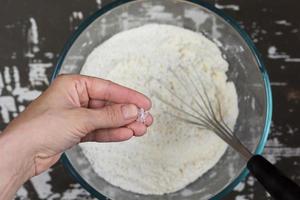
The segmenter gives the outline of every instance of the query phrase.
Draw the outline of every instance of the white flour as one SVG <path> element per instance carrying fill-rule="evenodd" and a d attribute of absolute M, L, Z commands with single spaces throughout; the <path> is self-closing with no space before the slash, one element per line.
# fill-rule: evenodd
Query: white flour
<path fill-rule="evenodd" d="M 152 99 L 153 105 L 151 112 L 154 117 L 155 121 L 145 136 L 120 143 L 86 143 L 80 145 L 96 173 L 112 184 L 133 192 L 145 194 L 161 194 L 173 192 L 183 188 L 200 177 L 204 173 L 215 165 L 226 150 L 227 145 L 214 134 L 206 130 L 200 129 L 177 120 L 164 112 L 167 107 L 160 101 L 151 95 L 152 90 L 164 93 L 157 82 L 150 81 L 152 76 L 164 80 L 170 78 L 167 69 L 172 68 L 175 72 L 181 66 L 198 71 L 206 87 L 209 88 L 208 95 L 213 98 L 217 96 L 221 101 L 222 114 L 229 126 L 233 128 L 238 114 L 237 97 L 234 85 L 230 82 L 226 82 L 227 77 L 225 73 L 228 68 L 228 63 L 222 58 L 221 53 L 217 46 L 201 34 L 173 26 L 151 24 L 117 34 L 99 46 L 89 55 L 81 73 L 87 75 L 105 78 L 139 91 L 147 95 Z M 176 81 L 170 79 L 177 93 L 188 101 L 193 94 L 187 94 Z M 170 101 L 176 102 L 171 94 L 161 94 Z"/>

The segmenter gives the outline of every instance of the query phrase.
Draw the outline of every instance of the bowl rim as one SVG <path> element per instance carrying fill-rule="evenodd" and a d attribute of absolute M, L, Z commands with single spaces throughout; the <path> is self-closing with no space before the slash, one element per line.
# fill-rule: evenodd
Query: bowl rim
<path fill-rule="evenodd" d="M 272 96 L 271 87 L 268 75 L 264 64 L 262 60 L 262 57 L 249 36 L 240 26 L 235 20 L 226 14 L 221 10 L 210 4 L 201 0 L 180 0 L 193 3 L 201 6 L 211 11 L 223 19 L 233 27 L 237 31 L 247 44 L 251 51 L 255 59 L 258 64 L 264 82 L 266 97 L 266 108 L 265 125 L 259 142 L 255 151 L 255 154 L 262 154 L 264 148 L 269 134 L 271 124 L 272 112 Z M 59 72 L 62 66 L 64 60 L 69 50 L 80 34 L 95 20 L 100 16 L 113 9 L 117 7 L 126 3 L 132 2 L 137 0 L 119 0 L 112 2 L 98 10 L 88 17 L 79 25 L 77 30 L 71 35 L 65 44 L 63 50 L 62 50 L 52 74 L 51 78 L 51 82 L 55 79 Z M 101 200 L 105 200 L 109 199 L 102 194 L 97 191 L 82 178 L 74 168 L 65 153 L 63 153 L 60 159 L 64 166 L 72 177 L 74 177 L 76 181 L 92 195 Z M 249 173 L 248 169 L 245 167 L 241 173 L 228 185 L 222 190 L 210 199 L 217 200 L 221 199 L 233 190 L 236 185 L 246 178 Z"/>

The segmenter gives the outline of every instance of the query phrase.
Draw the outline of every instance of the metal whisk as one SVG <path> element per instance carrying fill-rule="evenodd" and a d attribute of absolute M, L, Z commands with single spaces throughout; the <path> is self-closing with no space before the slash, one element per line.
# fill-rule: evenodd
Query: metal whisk
<path fill-rule="evenodd" d="M 189 71 L 188 68 L 184 68 L 180 66 L 177 71 L 170 69 L 167 71 L 174 81 L 178 82 L 180 85 L 186 92 L 188 96 L 188 101 L 174 90 L 174 88 L 168 87 L 168 83 L 172 80 L 163 80 L 152 78 L 160 85 L 162 89 L 170 93 L 174 99 L 174 101 L 167 100 L 162 94 L 162 92 L 152 91 L 153 95 L 170 108 L 178 112 L 176 113 L 165 111 L 170 115 L 186 123 L 194 125 L 201 128 L 207 129 L 215 133 L 237 152 L 244 157 L 247 162 L 247 167 L 249 170 L 275 199 L 294 200 L 300 200 L 300 190 L 299 186 L 284 175 L 273 165 L 260 155 L 253 155 L 239 140 L 234 134 L 232 129 L 226 124 L 222 115 L 222 111 L 220 101 L 218 98 L 212 99 L 208 96 L 207 90 L 197 70 Z M 212 104 L 213 101 L 217 102 L 215 108 Z"/>
<path fill-rule="evenodd" d="M 196 108 L 190 104 L 184 101 L 182 97 L 178 96 L 175 91 L 170 89 L 166 85 L 162 80 L 156 79 L 161 85 L 165 89 L 174 97 L 180 102 L 183 107 L 180 107 L 173 103 L 167 100 L 159 93 L 155 91 L 153 92 L 156 97 L 161 101 L 172 108 L 178 111 L 180 115 L 175 115 L 174 113 L 168 112 L 168 114 L 173 116 L 178 119 L 187 123 L 192 124 L 198 127 L 203 128 L 210 130 L 216 134 L 228 144 L 238 152 L 247 160 L 248 160 L 253 156 L 247 148 L 243 145 L 241 143 L 233 133 L 233 132 L 225 122 L 222 115 L 220 100 L 216 97 L 218 109 L 216 111 L 213 107 L 210 100 L 205 87 L 198 73 L 194 73 L 198 76 L 193 78 L 193 75 L 189 75 L 187 71 L 182 67 L 180 67 L 181 74 L 176 73 L 173 69 L 169 69 L 169 71 L 173 76 L 174 80 L 179 82 L 183 89 L 187 91 L 187 94 L 191 95 L 192 101 L 196 103 Z M 198 87 L 194 78 L 198 78 L 200 85 L 201 89 Z"/>

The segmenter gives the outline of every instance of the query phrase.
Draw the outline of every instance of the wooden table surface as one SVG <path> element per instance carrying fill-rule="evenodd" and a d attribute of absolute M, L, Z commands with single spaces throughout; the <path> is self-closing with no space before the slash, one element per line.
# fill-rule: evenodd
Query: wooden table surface
<path fill-rule="evenodd" d="M 82 20 L 112 0 L 63 0 L 29 0 L 23 1 L 19 0 L 0 0 L 0 130 L 3 130 L 11 119 L 24 109 L 26 105 L 38 96 L 49 84 L 49 80 L 60 52 L 66 40 Z M 240 0 L 236 1 L 222 0 L 209 1 L 210 2 L 238 21 L 243 28 L 248 32 L 261 53 L 271 80 L 274 104 L 273 121 L 269 138 L 266 146 L 264 155 L 273 163 L 286 172 L 286 174 L 300 184 L 300 111 L 299 107 L 300 89 L 300 1 L 296 0 L 250 0 Z M 58 163 L 45 173 L 28 181 L 18 192 L 16 199 L 93 199 L 86 191 L 68 175 L 62 164 Z M 225 199 L 234 199 L 239 200 L 254 199 L 258 200 L 271 199 L 253 177 L 249 176 L 246 180 L 238 185 Z"/>

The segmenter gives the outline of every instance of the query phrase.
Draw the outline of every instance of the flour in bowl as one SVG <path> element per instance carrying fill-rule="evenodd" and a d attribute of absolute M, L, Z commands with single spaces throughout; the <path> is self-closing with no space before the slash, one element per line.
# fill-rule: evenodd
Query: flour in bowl
<path fill-rule="evenodd" d="M 224 120 L 233 129 L 238 113 L 237 94 L 233 83 L 227 81 L 226 71 L 228 70 L 228 63 L 224 59 L 217 45 L 199 33 L 173 26 L 167 25 L 150 24 L 126 31 L 115 35 L 93 50 L 87 59 L 82 69 L 82 74 L 108 79 L 139 91 L 150 97 L 153 104 L 151 112 L 155 120 L 154 124 L 150 127 L 147 134 L 142 137 L 136 137 L 124 142 L 116 143 L 84 143 L 80 145 L 85 155 L 98 175 L 110 183 L 125 190 L 143 194 L 163 194 L 178 191 L 197 179 L 215 165 L 225 152 L 227 145 L 213 133 L 207 130 L 198 128 L 180 121 L 166 113 L 165 110 L 172 112 L 165 104 L 152 95 L 152 91 L 164 92 L 158 82 L 152 82 L 153 78 L 170 81 L 177 94 L 188 100 L 192 94 L 188 93 L 178 85 L 178 81 L 168 79 L 169 69 L 176 71 L 181 67 L 185 67 L 195 70 L 200 74 L 209 96 L 220 99 L 222 113 Z M 168 94 L 161 94 L 170 101 L 174 101 L 173 95 Z"/>

